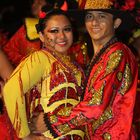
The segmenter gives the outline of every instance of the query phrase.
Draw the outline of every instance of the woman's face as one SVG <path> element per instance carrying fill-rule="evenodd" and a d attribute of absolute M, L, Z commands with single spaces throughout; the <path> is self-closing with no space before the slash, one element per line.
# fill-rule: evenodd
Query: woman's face
<path fill-rule="evenodd" d="M 42 34 L 40 39 L 41 39 L 43 43 L 44 41 L 45 46 L 52 50 L 54 50 L 58 52 L 63 54 L 67 53 L 68 48 L 69 49 L 73 42 L 73 35 L 72 28 L 71 24 L 69 20 L 66 16 L 62 15 L 55 15 L 51 17 L 46 23 L 46 28 L 44 29 L 44 33 Z"/>
<path fill-rule="evenodd" d="M 113 15 L 105 12 L 97 11 L 90 11 L 86 14 L 85 19 L 85 23 L 87 30 L 91 37 L 93 41 L 96 40 L 105 40 L 105 41 L 111 38 L 114 34 L 114 26 Z"/>

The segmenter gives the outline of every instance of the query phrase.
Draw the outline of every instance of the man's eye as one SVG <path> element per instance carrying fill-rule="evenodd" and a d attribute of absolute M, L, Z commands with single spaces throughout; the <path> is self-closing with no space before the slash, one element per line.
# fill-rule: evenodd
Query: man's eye
<path fill-rule="evenodd" d="M 93 15 L 91 14 L 87 14 L 85 17 L 86 21 L 87 20 L 93 19 Z"/>
<path fill-rule="evenodd" d="M 106 18 L 106 15 L 102 14 L 101 15 L 100 13 L 99 18 Z"/>

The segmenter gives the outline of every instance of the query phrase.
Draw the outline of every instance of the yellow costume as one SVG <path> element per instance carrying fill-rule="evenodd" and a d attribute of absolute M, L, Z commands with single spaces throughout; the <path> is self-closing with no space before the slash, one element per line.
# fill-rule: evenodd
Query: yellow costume
<path fill-rule="evenodd" d="M 48 114 L 49 113 L 61 116 L 68 116 L 72 107 L 78 104 L 80 100 L 81 92 L 81 87 L 83 74 L 79 67 L 75 65 L 69 61 L 69 57 L 65 56 L 65 57 L 59 55 L 46 49 L 38 51 L 33 53 L 23 60 L 13 73 L 11 77 L 7 83 L 4 88 L 4 98 L 6 107 L 11 121 L 16 131 L 17 135 L 21 138 L 27 136 L 30 132 L 28 125 L 27 112 L 26 107 L 30 112 L 30 118 L 35 110 L 41 106 L 43 111 Z M 68 137 L 80 137 L 80 139 L 84 139 L 84 132 L 81 127 L 79 130 L 74 130 L 70 132 Z M 38 93 L 31 95 L 29 91 L 36 86 Z M 54 139 L 54 138 L 49 130 L 45 134 L 46 136 Z M 50 118 L 52 124 L 54 118 Z M 28 95 L 25 101 L 25 94 Z"/>

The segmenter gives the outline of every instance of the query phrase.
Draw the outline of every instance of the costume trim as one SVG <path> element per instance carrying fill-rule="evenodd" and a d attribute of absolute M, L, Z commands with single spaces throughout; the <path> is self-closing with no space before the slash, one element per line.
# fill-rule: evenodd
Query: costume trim
<path fill-rule="evenodd" d="M 25 23 L 26 33 L 27 39 L 31 40 L 30 41 L 34 40 L 39 39 L 39 34 L 38 34 L 36 29 L 35 26 L 38 22 L 38 19 L 36 18 L 25 18 Z"/>
<path fill-rule="evenodd" d="M 54 137 L 54 138 L 58 137 L 58 136 L 52 127 L 47 115 L 47 113 L 45 113 L 44 116 L 44 121 L 46 125 L 46 126 L 50 132 Z"/>

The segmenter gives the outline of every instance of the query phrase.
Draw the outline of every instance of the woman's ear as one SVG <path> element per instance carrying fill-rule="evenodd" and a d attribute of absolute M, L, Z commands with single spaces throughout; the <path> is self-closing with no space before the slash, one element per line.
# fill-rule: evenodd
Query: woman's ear
<path fill-rule="evenodd" d="M 44 36 L 42 32 L 39 32 L 39 37 L 42 42 L 44 42 Z"/>
<path fill-rule="evenodd" d="M 114 29 L 116 29 L 121 25 L 122 21 L 120 18 L 116 18 L 114 22 Z"/>

